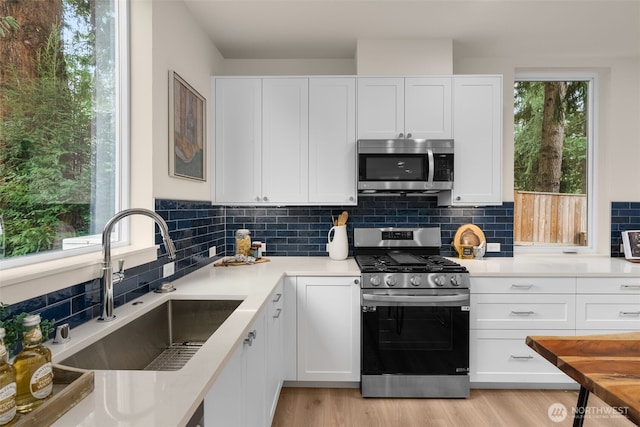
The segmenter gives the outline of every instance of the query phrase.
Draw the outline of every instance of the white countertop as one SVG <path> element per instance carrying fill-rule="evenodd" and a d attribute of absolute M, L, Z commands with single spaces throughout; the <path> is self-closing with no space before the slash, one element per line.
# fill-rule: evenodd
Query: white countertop
<path fill-rule="evenodd" d="M 527 255 L 510 258 L 486 257 L 481 260 L 471 260 L 453 259 L 468 268 L 472 277 L 493 276 L 551 277 L 567 276 L 576 277 L 594 277 L 601 276 L 614 277 L 627 276 L 640 277 L 640 263 L 633 263 L 621 258 L 615 258 L 600 256 L 570 255 L 566 254 L 554 256 L 544 255 Z"/>
<path fill-rule="evenodd" d="M 248 266 L 222 267 L 206 266 L 172 283 L 178 289 L 174 292 L 162 294 L 149 293 L 130 303 L 115 309 L 116 320 L 106 323 L 93 320 L 73 329 L 70 334 L 72 338 L 67 344 L 47 344 L 52 351 L 54 364 L 62 360 L 169 299 L 245 299 L 242 303 L 181 370 L 170 372 L 126 371 L 95 371 L 95 390 L 54 424 L 59 427 L 80 426 L 94 427 L 109 426 L 173 427 L 185 425 L 224 367 L 226 362 L 249 329 L 253 320 L 283 275 L 300 276 L 359 276 L 360 272 L 354 260 L 334 261 L 327 257 L 272 257 L 269 262 Z"/>
<path fill-rule="evenodd" d="M 65 344 L 50 344 L 55 364 L 169 299 L 240 299 L 244 301 L 181 370 L 169 372 L 125 371 L 95 371 L 95 390 L 53 425 L 58 427 L 79 426 L 144 426 L 165 427 L 182 426 L 188 421 L 220 373 L 235 348 L 246 334 L 254 318 L 283 276 L 359 276 L 360 272 L 354 260 L 334 261 L 326 257 L 272 257 L 270 262 L 249 266 L 227 267 L 206 266 L 174 282 L 177 291 L 165 294 L 149 293 L 115 310 L 116 320 L 104 324 L 94 320 L 72 329 L 71 341 Z M 472 276 L 629 276 L 640 277 L 640 264 L 633 264 L 624 260 L 606 257 L 564 256 L 560 257 L 525 256 L 513 258 L 486 258 L 482 260 L 456 260 L 468 268 Z"/>

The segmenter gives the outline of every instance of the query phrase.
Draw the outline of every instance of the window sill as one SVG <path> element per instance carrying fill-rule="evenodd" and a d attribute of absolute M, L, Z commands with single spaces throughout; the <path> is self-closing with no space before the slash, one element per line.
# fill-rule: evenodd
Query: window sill
<path fill-rule="evenodd" d="M 29 265 L 0 270 L 0 302 L 9 305 L 40 296 L 91 280 L 99 277 L 102 259 L 101 250 L 91 253 Z M 153 261 L 157 259 L 158 246 L 147 246 L 141 247 L 126 246 L 112 249 L 112 259 L 125 259 L 125 267 L 129 268 Z"/>

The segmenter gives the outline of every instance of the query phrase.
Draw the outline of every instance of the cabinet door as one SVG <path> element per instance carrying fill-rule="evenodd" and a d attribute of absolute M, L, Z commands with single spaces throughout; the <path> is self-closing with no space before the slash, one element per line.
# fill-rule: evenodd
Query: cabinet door
<path fill-rule="evenodd" d="M 206 422 L 206 426 L 217 427 L 242 426 L 243 418 L 243 413 L 245 409 L 244 391 L 243 384 L 244 348 L 241 344 L 235 351 L 233 355 L 207 394 L 204 400 L 204 417 Z"/>
<path fill-rule="evenodd" d="M 434 139 L 447 139 L 452 137 L 452 90 L 450 77 L 426 77 L 422 78 L 405 78 L 405 113 L 404 126 L 407 138 Z"/>
<path fill-rule="evenodd" d="M 263 80 L 263 96 L 262 197 L 263 203 L 299 203 L 308 202 L 308 78 L 273 78 Z"/>
<path fill-rule="evenodd" d="M 439 203 L 457 205 L 502 205 L 502 78 L 498 76 L 474 77 L 453 76 L 453 133 L 455 152 L 454 163 L 455 177 L 453 191 L 439 193 Z"/>
<path fill-rule="evenodd" d="M 271 425 L 272 420 L 274 416 L 283 379 L 283 367 L 282 363 L 283 355 L 283 317 L 284 299 L 283 284 L 282 281 L 271 296 L 267 306 L 266 319 L 265 317 L 267 335 L 266 346 L 266 395 L 267 425 Z"/>
<path fill-rule="evenodd" d="M 286 276 L 284 279 L 283 335 L 283 357 L 282 361 L 283 381 L 297 381 L 297 314 L 296 277 Z"/>
<path fill-rule="evenodd" d="M 247 337 L 250 339 L 244 342 L 243 391 L 244 389 L 243 426 L 247 427 L 258 426 L 267 426 L 266 418 L 267 416 L 266 399 L 266 347 L 267 337 L 265 325 L 265 312 L 263 310 L 250 329 L 250 334 L 253 333 L 253 337 Z"/>
<path fill-rule="evenodd" d="M 577 295 L 577 314 L 576 329 L 607 330 L 638 330 L 640 327 L 640 292 L 632 295 L 599 295 L 595 294 L 583 295 Z"/>
<path fill-rule="evenodd" d="M 261 194 L 262 130 L 261 80 L 244 78 L 217 78 L 213 80 L 215 96 L 214 120 L 215 136 L 215 192 L 212 199 L 217 203 L 254 203 Z"/>
<path fill-rule="evenodd" d="M 358 78 L 358 92 L 357 113 L 358 139 L 375 139 L 402 138 L 404 134 L 404 78 Z"/>
<path fill-rule="evenodd" d="M 360 381 L 360 288 L 354 282 L 354 277 L 297 277 L 298 341 L 298 381 Z"/>
<path fill-rule="evenodd" d="M 309 83 L 309 202 L 330 205 L 353 205 L 357 204 L 355 145 L 356 147 L 356 98 L 355 78 L 310 78 Z"/>

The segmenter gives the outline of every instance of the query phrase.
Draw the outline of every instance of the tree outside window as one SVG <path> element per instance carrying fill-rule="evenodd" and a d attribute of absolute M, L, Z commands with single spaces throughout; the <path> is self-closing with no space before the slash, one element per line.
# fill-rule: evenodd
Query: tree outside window
<path fill-rule="evenodd" d="M 0 2 L 0 19 L 4 23 L 0 43 L 0 186 L 0 258 L 13 259 L 27 255 L 53 253 L 74 245 L 74 239 L 97 234 L 116 209 L 117 144 L 116 79 L 117 60 L 116 37 L 117 20 L 116 0 L 23 0 L 15 2 Z"/>

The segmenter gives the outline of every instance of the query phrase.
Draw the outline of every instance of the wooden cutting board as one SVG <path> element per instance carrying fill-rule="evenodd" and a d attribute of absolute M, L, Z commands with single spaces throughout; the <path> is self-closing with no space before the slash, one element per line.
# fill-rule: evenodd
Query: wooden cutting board
<path fill-rule="evenodd" d="M 224 259 L 213 264 L 215 268 L 216 267 L 240 266 L 250 265 L 262 263 L 269 262 L 270 260 L 266 258 L 260 258 L 255 261 L 255 263 L 251 264 L 244 262 L 233 261 L 231 260 L 225 261 Z"/>

